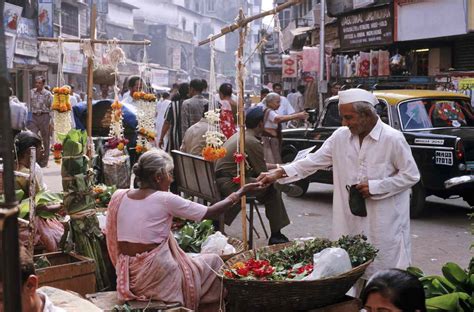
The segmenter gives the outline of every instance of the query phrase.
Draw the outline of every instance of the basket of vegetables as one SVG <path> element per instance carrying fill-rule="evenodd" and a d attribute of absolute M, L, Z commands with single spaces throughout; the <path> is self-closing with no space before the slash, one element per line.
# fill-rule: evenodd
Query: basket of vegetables
<path fill-rule="evenodd" d="M 209 236 L 215 233 L 214 226 L 213 228 L 212 220 L 205 220 L 201 222 L 189 222 L 185 221 L 181 227 L 175 231 L 174 230 L 174 235 L 178 243 L 183 251 L 190 253 L 200 253 L 202 244 L 207 240 Z M 223 254 L 219 256 L 225 261 L 240 253 L 244 251 L 243 242 L 237 239 L 232 237 L 228 237 L 227 243 L 233 246 L 236 252 L 229 254 Z"/>
<path fill-rule="evenodd" d="M 302 242 L 294 242 L 269 246 L 244 252 L 228 260 L 219 272 L 228 292 L 227 299 L 232 310 L 259 311 L 282 311 L 305 310 L 324 306 L 336 303 L 344 298 L 345 294 L 364 273 L 366 269 L 376 256 L 377 251 L 373 246 L 366 242 L 366 237 L 360 235 L 356 236 L 344 236 L 335 242 L 325 239 L 318 239 Z M 338 247 L 344 249 L 348 253 L 352 269 L 340 275 L 314 280 L 303 280 L 313 272 L 313 255 L 329 247 Z"/>

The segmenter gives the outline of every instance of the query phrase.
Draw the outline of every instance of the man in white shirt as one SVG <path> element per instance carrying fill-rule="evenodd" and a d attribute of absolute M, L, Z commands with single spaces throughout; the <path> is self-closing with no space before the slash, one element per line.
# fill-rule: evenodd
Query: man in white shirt
<path fill-rule="evenodd" d="M 290 103 L 286 97 L 282 95 L 282 85 L 279 83 L 274 83 L 273 86 L 273 91 L 278 94 L 280 95 L 280 106 L 276 112 L 279 115 L 290 115 L 295 113 L 295 111 Z M 285 122 L 286 123 L 282 123 L 282 129 L 286 128 L 287 123 Z"/>
<path fill-rule="evenodd" d="M 10 91 L 9 103 L 10 109 L 11 125 L 13 132 L 13 137 L 21 131 L 26 129 L 26 125 L 28 116 L 28 110 L 25 103 L 20 102 L 18 98 L 13 94 L 13 91 L 10 87 L 9 91 Z"/>
<path fill-rule="evenodd" d="M 377 98 L 371 93 L 361 89 L 350 89 L 339 93 L 339 109 L 343 125 L 328 138 L 320 149 L 303 159 L 260 175 L 259 181 L 268 184 L 287 176 L 281 183 L 286 183 L 302 179 L 321 169 L 333 167 L 334 186 L 333 207 L 332 238 L 336 239 L 344 235 L 364 234 L 379 251 L 374 263 L 366 271 L 368 277 L 378 270 L 390 268 L 407 268 L 411 263 L 410 220 L 409 212 L 410 188 L 419 181 L 420 175 L 409 146 L 402 133 L 385 124 L 378 118 L 374 107 L 378 102 Z M 355 185 L 364 198 L 367 212 L 366 218 L 352 215 L 349 205 L 349 193 L 345 187 Z"/>

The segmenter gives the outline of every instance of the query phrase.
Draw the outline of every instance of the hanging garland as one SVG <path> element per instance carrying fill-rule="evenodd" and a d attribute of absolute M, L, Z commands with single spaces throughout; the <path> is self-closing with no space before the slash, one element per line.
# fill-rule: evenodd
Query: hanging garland
<path fill-rule="evenodd" d="M 215 54 L 214 41 L 210 41 L 211 56 L 210 65 L 210 74 L 209 89 L 211 93 L 209 101 L 209 107 L 208 112 L 204 113 L 208 123 L 208 129 L 205 135 L 206 146 L 203 148 L 202 153 L 203 158 L 208 161 L 213 161 L 225 157 L 227 150 L 223 146 L 226 136 L 221 132 L 220 121 L 220 110 L 218 107 L 214 93 L 217 88 L 215 69 Z"/>
<path fill-rule="evenodd" d="M 125 62 L 125 54 L 123 50 L 117 45 L 116 38 L 108 43 L 107 61 L 108 60 L 114 70 L 113 74 L 115 83 L 114 84 L 114 101 L 111 105 L 112 112 L 111 117 L 111 121 L 109 133 L 110 139 L 106 142 L 106 147 L 110 149 L 114 149 L 116 148 L 121 151 L 125 151 L 126 145 L 130 142 L 124 137 L 123 116 L 123 112 L 122 110 L 123 104 L 119 102 L 118 97 L 119 90 L 118 85 L 118 64 Z"/>
<path fill-rule="evenodd" d="M 156 134 L 154 131 L 155 127 L 155 123 L 156 105 L 157 99 L 155 95 L 141 91 L 133 93 L 134 102 L 137 108 L 137 133 L 138 131 L 136 146 L 136 152 L 139 154 L 143 153 L 152 148 L 151 142 L 155 141 Z"/>

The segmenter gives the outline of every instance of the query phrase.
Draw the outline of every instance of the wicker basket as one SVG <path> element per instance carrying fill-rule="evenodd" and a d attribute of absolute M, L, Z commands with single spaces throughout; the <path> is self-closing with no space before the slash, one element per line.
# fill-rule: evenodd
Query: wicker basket
<path fill-rule="evenodd" d="M 341 275 L 334 277 L 312 281 L 264 281 L 229 279 L 222 276 L 224 270 L 229 268 L 238 261 L 245 261 L 256 256 L 255 250 L 249 250 L 238 255 L 228 260 L 220 270 L 220 274 L 224 281 L 224 285 L 228 292 L 227 299 L 232 311 L 282 311 L 305 310 L 321 307 L 336 303 L 343 299 L 346 293 L 364 273 L 366 269 L 372 261 L 369 261 Z M 276 252 L 293 244 L 293 243 L 282 244 L 269 246 L 257 249 L 258 253 L 267 252 Z"/>
<path fill-rule="evenodd" d="M 220 256 L 221 258 L 224 262 L 241 253 L 244 251 L 244 245 L 242 241 L 238 239 L 231 237 L 228 238 L 228 243 L 230 244 L 235 248 L 236 252 L 232 254 L 226 255 L 222 255 Z"/>
<path fill-rule="evenodd" d="M 93 72 L 93 83 L 95 84 L 99 84 L 114 85 L 115 83 L 114 69 L 112 66 L 108 65 L 99 65 Z"/>

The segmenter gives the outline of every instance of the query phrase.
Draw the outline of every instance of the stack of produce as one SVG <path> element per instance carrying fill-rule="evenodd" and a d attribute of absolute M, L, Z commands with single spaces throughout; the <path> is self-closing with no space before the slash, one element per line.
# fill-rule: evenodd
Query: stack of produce
<path fill-rule="evenodd" d="M 98 184 L 93 187 L 93 191 L 97 208 L 101 208 L 108 207 L 108 205 L 113 194 L 117 189 L 115 186 L 108 186 L 104 184 Z"/>
<path fill-rule="evenodd" d="M 108 272 L 110 266 L 107 260 L 107 256 L 102 253 L 101 245 L 104 239 L 103 235 L 99 227 L 99 223 L 95 213 L 95 198 L 92 190 L 93 182 L 93 173 L 89 170 L 88 159 L 85 155 L 87 146 L 87 135 L 85 131 L 77 130 L 72 129 L 65 137 L 63 143 L 63 161 L 61 171 L 63 181 L 64 201 L 64 208 L 71 217 L 66 250 L 73 248 L 80 254 L 95 260 L 97 285 L 100 290 L 108 288 L 111 284 Z"/>
<path fill-rule="evenodd" d="M 201 245 L 210 235 L 214 233 L 214 228 L 211 220 L 205 220 L 201 222 L 186 222 L 184 226 L 180 229 L 174 233 L 175 238 L 180 246 L 185 252 L 189 252 L 198 253 L 201 251 Z"/>
<path fill-rule="evenodd" d="M 136 147 L 136 152 L 140 154 L 145 152 L 152 147 L 151 142 L 155 141 L 156 134 L 154 131 L 155 127 L 156 105 L 157 98 L 154 94 L 150 94 L 142 92 L 135 92 L 133 95 L 134 102 L 137 108 L 137 123 L 138 121 L 137 130 L 138 134 L 137 138 Z"/>
<path fill-rule="evenodd" d="M 228 269 L 223 271 L 225 278 L 248 280 L 276 281 L 287 280 L 301 280 L 313 271 L 313 256 L 318 253 L 327 248 L 334 247 L 340 247 L 348 252 L 352 266 L 356 267 L 375 258 L 377 251 L 373 246 L 366 242 L 366 237 L 361 235 L 356 236 L 344 236 L 336 241 L 332 241 L 325 239 L 316 239 L 304 242 L 295 243 L 275 253 L 269 253 L 265 252 L 257 255 L 257 257 L 235 263 Z"/>

